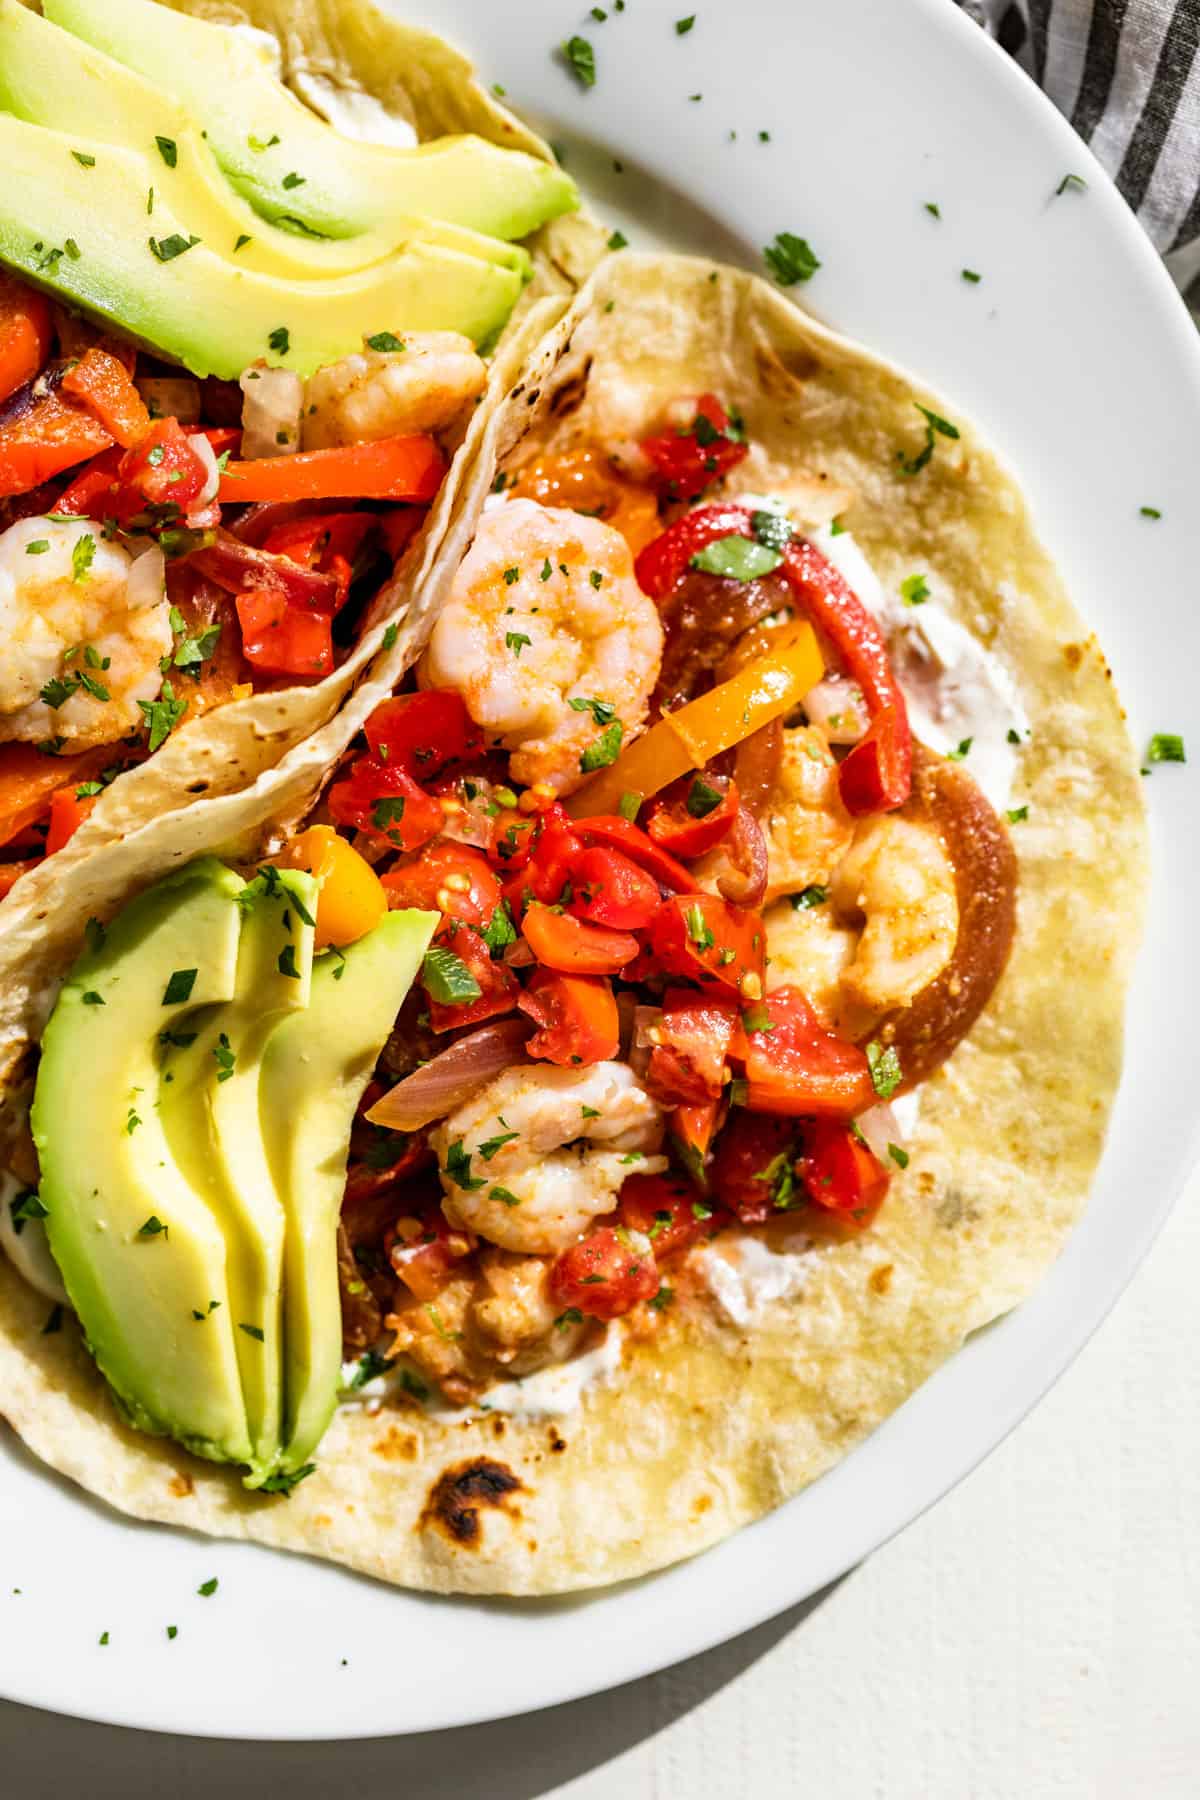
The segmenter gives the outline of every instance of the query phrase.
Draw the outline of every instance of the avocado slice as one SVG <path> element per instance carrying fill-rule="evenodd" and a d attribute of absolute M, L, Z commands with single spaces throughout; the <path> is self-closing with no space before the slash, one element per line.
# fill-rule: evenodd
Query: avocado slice
<path fill-rule="evenodd" d="M 20 0 L 0 0 L 0 109 L 30 123 L 71 134 L 82 124 L 90 141 L 137 150 L 150 158 L 156 197 L 205 244 L 237 262 L 236 267 L 286 280 L 315 280 L 361 270 L 413 242 L 436 243 L 530 277 L 533 267 L 525 249 L 456 225 L 416 218 L 390 218 L 387 230 L 372 229 L 350 238 L 313 237 L 296 220 L 288 230 L 259 216 L 225 178 L 198 126 L 185 108 L 140 75 L 29 10 Z M 97 155 L 98 176 L 88 186 L 103 192 L 102 163 Z"/>
<path fill-rule="evenodd" d="M 96 1361 L 133 1424 L 145 1431 L 175 1436 L 198 1455 L 242 1463 L 251 1453 L 229 1294 L 225 1237 L 204 1198 L 175 1158 L 158 1109 L 163 1032 L 183 1033 L 195 1008 L 228 1001 L 234 992 L 240 930 L 240 879 L 215 859 L 204 859 L 167 878 L 128 905 L 105 932 L 93 927 L 91 944 L 71 970 L 44 1033 L 32 1114 L 50 1246 Z"/>
<path fill-rule="evenodd" d="M 266 1110 L 260 1106 L 260 1067 L 267 1043 L 284 1016 L 305 1016 L 310 994 L 317 885 L 310 875 L 268 868 L 238 894 L 243 920 L 233 996 L 205 1020 L 193 1042 L 172 1052 L 166 1068 L 175 1081 L 162 1089 L 161 1117 L 167 1140 L 186 1175 L 225 1227 L 229 1297 L 251 1441 L 249 1486 L 261 1485 L 277 1468 L 282 1414 L 284 1208 L 275 1187 L 264 1138 Z"/>
<path fill-rule="evenodd" d="M 116 329 L 178 359 L 196 374 L 233 378 L 263 355 L 302 374 L 361 349 L 363 338 L 384 330 L 453 329 L 482 342 L 502 328 L 523 287 L 522 273 L 432 242 L 418 242 L 368 268 L 326 281 L 287 281 L 239 268 L 194 235 L 158 194 L 150 155 L 39 127 L 0 113 L 0 259 L 38 284 L 110 322 Z M 95 158 L 93 167 L 79 164 L 80 153 Z"/>
<path fill-rule="evenodd" d="M 264 218 L 298 218 L 304 228 L 336 238 L 388 227 L 398 214 L 433 216 L 505 239 L 520 238 L 580 203 L 574 182 L 556 164 L 467 135 L 443 138 L 406 150 L 346 138 L 308 109 L 280 82 L 258 46 L 230 28 L 179 14 L 148 0 L 42 0 L 46 17 L 131 68 L 180 101 L 203 127 L 226 176 Z"/>
<path fill-rule="evenodd" d="M 282 1021 L 273 1032 L 262 1060 L 260 1109 L 273 1177 L 287 1216 L 284 1260 L 285 1384 L 283 1471 L 298 1473 L 323 1436 L 335 1407 L 340 1374 L 342 1339 L 336 1256 L 336 1233 L 344 1189 L 350 1131 L 357 1105 L 438 923 L 437 913 L 393 910 L 364 938 L 344 950 L 319 957 L 314 967 L 309 1008 Z"/>

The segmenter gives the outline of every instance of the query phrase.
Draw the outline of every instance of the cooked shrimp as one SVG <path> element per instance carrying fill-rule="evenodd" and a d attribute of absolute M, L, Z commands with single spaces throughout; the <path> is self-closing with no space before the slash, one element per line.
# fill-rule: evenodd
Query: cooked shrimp
<path fill-rule="evenodd" d="M 816 885 L 825 885 L 835 865 L 852 844 L 855 823 L 841 802 L 836 765 L 825 734 L 814 726 L 785 729 L 781 761 L 763 825 L 767 843 L 769 867 L 767 901 Z"/>
<path fill-rule="evenodd" d="M 625 1063 L 603 1062 L 577 1070 L 540 1065 L 510 1069 L 447 1119 L 431 1134 L 445 1193 L 443 1209 L 451 1223 L 512 1251 L 551 1254 L 573 1244 L 593 1218 L 613 1210 L 622 1182 L 631 1171 L 656 1172 L 667 1166 L 659 1151 L 664 1129 L 662 1113 Z"/>
<path fill-rule="evenodd" d="M 763 916 L 767 937 L 767 992 L 786 986 L 800 987 L 825 1025 L 834 1028 L 839 1020 L 842 976 L 855 957 L 858 935 L 854 929 L 839 923 L 829 902 L 814 907 L 797 910 L 786 900 L 768 908 Z"/>
<path fill-rule="evenodd" d="M 628 542 L 600 520 L 516 498 L 485 513 L 435 625 L 420 673 L 423 686 L 459 690 L 471 715 L 493 740 L 511 753 L 511 776 L 522 784 L 545 783 L 561 795 L 574 790 L 585 776 L 580 763 L 605 732 L 604 754 L 642 727 L 661 662 L 663 637 L 657 609 L 636 584 Z"/>
<path fill-rule="evenodd" d="M 942 972 L 954 952 L 958 929 L 958 909 L 954 873 L 938 837 L 931 831 L 902 818 L 880 814 L 861 824 L 852 847 L 833 874 L 831 893 L 834 907 L 845 918 L 866 920 L 855 957 L 842 978 L 842 991 L 847 1000 L 876 1012 L 906 1005 Z"/>
<path fill-rule="evenodd" d="M 66 739 L 72 751 L 115 741 L 143 724 L 138 702 L 154 700 L 163 684 L 159 662 L 173 647 L 161 552 L 153 547 L 134 555 L 118 544 L 106 541 L 88 520 L 59 521 L 34 516 L 17 522 L 0 535 L 0 741 Z"/>
<path fill-rule="evenodd" d="M 468 338 L 452 330 L 406 334 L 399 350 L 366 349 L 317 370 L 307 382 L 302 440 L 306 449 L 367 442 L 398 434 L 438 431 L 452 422 L 485 389 L 487 370 Z"/>

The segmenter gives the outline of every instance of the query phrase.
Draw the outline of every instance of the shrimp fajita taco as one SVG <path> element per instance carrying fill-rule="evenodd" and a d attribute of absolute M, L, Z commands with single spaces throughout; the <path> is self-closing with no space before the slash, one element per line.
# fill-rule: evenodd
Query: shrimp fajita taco
<path fill-rule="evenodd" d="M 29 900 L 54 894 L 68 867 L 152 817 L 247 785 L 330 719 L 383 643 L 426 598 L 472 462 L 472 434 L 490 403 L 488 357 L 505 353 L 548 293 L 570 289 L 569 263 L 585 254 L 587 224 L 552 224 L 579 204 L 574 185 L 543 145 L 478 85 L 466 60 L 431 34 L 402 26 L 367 7 L 162 5 L 150 0 L 46 0 L 41 12 L 0 0 L 0 676 L 0 915 L 18 884 Z"/>
<path fill-rule="evenodd" d="M 63 932 L 0 940 L 0 986 L 23 994 L 24 1082 L 7 1093 L 11 1267 L 0 1278 L 0 1406 L 36 1454 L 128 1513 L 314 1553 L 410 1587 L 530 1594 L 615 1582 L 698 1551 L 792 1495 L 839 1460 L 975 1331 L 1029 1293 L 1083 1209 L 1119 1073 L 1123 999 L 1146 863 L 1136 765 L 1108 671 L 1034 533 L 1018 487 L 951 403 L 813 321 L 762 280 L 706 261 L 616 253 L 604 261 L 486 419 L 476 448 L 478 506 L 420 632 L 379 659 L 333 720 L 258 785 L 111 845 L 61 901 Z"/>

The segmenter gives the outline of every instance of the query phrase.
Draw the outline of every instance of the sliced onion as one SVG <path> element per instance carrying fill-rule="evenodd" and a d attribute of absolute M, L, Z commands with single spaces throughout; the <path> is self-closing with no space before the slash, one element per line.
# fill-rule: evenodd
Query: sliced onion
<path fill-rule="evenodd" d="M 510 1068 L 525 1061 L 524 1045 L 533 1027 L 530 1019 L 511 1017 L 487 1025 L 455 1043 L 392 1088 L 366 1115 L 370 1122 L 396 1130 L 412 1132 L 443 1117 L 471 1099 L 487 1083 Z"/>
<path fill-rule="evenodd" d="M 775 719 L 743 739 L 736 747 L 733 775 L 742 802 L 756 818 L 762 818 L 768 810 L 776 786 L 783 750 L 783 721 Z"/>
<path fill-rule="evenodd" d="M 198 423 L 202 415 L 201 389 L 199 382 L 191 378 L 147 376 L 136 379 L 135 385 L 153 417 L 174 417 L 184 426 Z"/>
<path fill-rule="evenodd" d="M 852 744 L 859 742 L 866 732 L 869 722 L 862 694 L 857 684 L 840 677 L 827 677 L 807 692 L 803 702 L 804 710 L 812 724 L 819 726 L 831 743 Z"/>
<path fill-rule="evenodd" d="M 243 395 L 241 457 L 248 460 L 287 454 L 299 450 L 304 391 L 302 378 L 291 370 L 255 365 L 242 372 L 239 382 Z"/>
<path fill-rule="evenodd" d="M 633 1044 L 638 1004 L 636 996 L 632 989 L 624 988 L 616 994 L 618 1018 L 619 1048 L 621 1058 L 627 1061 Z"/>
<path fill-rule="evenodd" d="M 729 833 L 720 844 L 692 864 L 692 873 L 705 891 L 714 891 L 730 903 L 747 908 L 758 908 L 765 896 L 768 878 L 768 853 L 763 830 L 747 807 L 741 806 Z"/>
<path fill-rule="evenodd" d="M 206 479 L 204 487 L 194 502 L 191 512 L 195 513 L 209 505 L 216 499 L 220 484 L 220 474 L 215 453 L 208 438 L 202 433 L 189 434 L 187 441 L 190 447 L 206 468 Z"/>
<path fill-rule="evenodd" d="M 905 1137 L 893 1108 L 887 1103 L 880 1103 L 860 1115 L 856 1121 L 861 1134 L 876 1157 L 886 1165 L 889 1161 L 889 1147 L 893 1145 L 903 1149 L 905 1142 Z"/>
<path fill-rule="evenodd" d="M 267 552 L 246 544 L 225 531 L 220 531 L 214 542 L 190 554 L 190 566 L 218 586 L 235 595 L 257 588 L 272 588 L 280 591 L 294 604 L 321 611 L 331 611 L 336 601 L 337 581 L 336 575 L 312 570 L 286 556 Z"/>
<path fill-rule="evenodd" d="M 140 611 L 158 604 L 163 599 L 165 591 L 165 559 L 163 551 L 156 545 L 150 545 L 134 557 L 130 566 L 126 589 L 128 603 L 130 611 Z"/>
<path fill-rule="evenodd" d="M 327 499 L 314 498 L 287 502 L 270 502 L 251 505 L 245 508 L 230 530 L 239 540 L 254 547 L 260 547 L 276 528 L 302 518 L 329 512 L 330 503 Z"/>
<path fill-rule="evenodd" d="M 532 948 L 522 937 L 505 949 L 503 959 L 506 965 L 512 968 L 531 967 L 536 960 Z"/>

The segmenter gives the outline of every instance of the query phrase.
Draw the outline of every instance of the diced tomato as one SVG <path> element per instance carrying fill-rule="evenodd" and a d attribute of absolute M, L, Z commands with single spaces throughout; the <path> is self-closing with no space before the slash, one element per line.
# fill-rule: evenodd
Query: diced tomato
<path fill-rule="evenodd" d="M 801 990 L 784 986 L 743 1014 L 745 1076 L 748 1083 L 746 1106 L 752 1111 L 791 1116 L 815 1116 L 846 1120 L 871 1106 L 876 1098 L 868 1061 L 862 1049 L 823 1028 Z"/>
<path fill-rule="evenodd" d="M 609 981 L 602 976 L 565 974 L 538 967 L 521 994 L 518 1005 L 539 1027 L 526 1046 L 529 1056 L 566 1067 L 613 1059 L 619 1048 L 619 1026 L 616 1002 Z"/>
<path fill-rule="evenodd" d="M 56 513 L 77 517 L 88 517 L 99 521 L 107 516 L 105 503 L 112 494 L 122 453 L 120 446 L 114 445 L 91 460 L 74 477 L 55 503 L 53 509 Z M 107 510 L 111 514 L 111 503 Z"/>
<path fill-rule="evenodd" d="M 675 856 L 691 859 L 705 854 L 727 836 L 738 816 L 740 799 L 736 784 L 729 777 L 695 774 L 672 784 L 650 802 L 646 830 L 654 841 Z"/>
<path fill-rule="evenodd" d="M 373 756 L 427 783 L 451 765 L 477 756 L 483 749 L 482 733 L 469 715 L 460 694 L 449 691 L 425 691 L 393 697 L 377 707 L 365 724 L 365 734 Z"/>
<path fill-rule="evenodd" d="M 583 850 L 582 840 L 574 833 L 560 806 L 556 806 L 541 815 L 535 815 L 537 822 L 532 848 L 524 866 L 520 890 L 523 898 L 532 898 L 546 905 L 560 904 L 566 893 L 572 865 Z"/>
<path fill-rule="evenodd" d="M 450 1003 L 437 1000 L 430 993 L 428 1008 L 431 1027 L 437 1033 L 476 1024 L 514 1011 L 519 1002 L 520 991 L 516 976 L 504 963 L 494 960 L 483 937 L 472 927 L 450 921 L 438 929 L 435 941 L 458 957 L 481 990 L 477 998 L 464 1002 Z"/>
<path fill-rule="evenodd" d="M 440 1208 L 426 1210 L 421 1216 L 401 1216 L 388 1234 L 387 1252 L 393 1271 L 416 1298 L 426 1302 L 433 1300 L 455 1271 L 456 1267 L 476 1246 L 472 1235 L 450 1226 Z"/>
<path fill-rule="evenodd" d="M 139 443 L 150 427 L 150 415 L 124 364 L 104 349 L 94 346 L 87 349 L 81 358 L 63 377 L 62 390 L 80 403 L 109 433 L 117 443 L 128 449 Z"/>
<path fill-rule="evenodd" d="M 46 855 L 52 855 L 64 846 L 93 809 L 99 796 L 95 795 L 79 796 L 75 787 L 69 786 L 58 790 L 51 799 L 49 813 L 49 825 L 45 846 Z"/>
<path fill-rule="evenodd" d="M 602 1227 L 559 1255 L 550 1272 L 550 1291 L 555 1304 L 565 1310 L 572 1307 L 592 1317 L 610 1320 L 629 1312 L 636 1304 L 657 1294 L 660 1283 L 653 1250 L 636 1250 L 616 1228 Z"/>
<path fill-rule="evenodd" d="M 108 433 L 86 411 L 67 402 L 53 389 L 32 400 L 24 410 L 14 412 L 0 427 L 0 498 L 25 493 L 74 465 L 97 455 L 113 442 Z"/>
<path fill-rule="evenodd" d="M 738 992 L 757 981 L 760 994 L 765 968 L 765 932 L 761 916 L 710 894 L 676 896 L 664 902 L 650 931 L 650 950 L 666 972 L 690 980 L 721 983 Z"/>
<path fill-rule="evenodd" d="M 379 1194 L 413 1178 L 435 1161 L 425 1131 L 408 1134 L 387 1132 L 368 1124 L 363 1115 L 386 1091 L 382 1083 L 372 1080 L 363 1094 L 354 1123 L 342 1210 L 349 1226 L 356 1230 L 362 1225 L 362 1214 Z M 386 1160 L 387 1150 L 395 1147 L 392 1161 Z"/>
<path fill-rule="evenodd" d="M 674 893 L 691 893 L 697 891 L 697 883 L 683 864 L 656 843 L 635 824 L 619 815 L 599 815 L 572 821 L 572 828 L 586 847 L 595 846 L 620 851 L 648 874 L 661 888 Z"/>
<path fill-rule="evenodd" d="M 723 1102 L 710 1099 L 702 1104 L 675 1107 L 668 1117 L 668 1131 L 680 1160 L 697 1187 L 707 1194 L 709 1185 L 707 1159 L 720 1122 Z"/>
<path fill-rule="evenodd" d="M 332 625 L 327 615 L 293 605 L 279 589 L 259 588 L 237 594 L 235 601 L 242 637 L 242 648 L 246 661 L 261 671 L 310 679 L 324 676 L 333 669 Z"/>
<path fill-rule="evenodd" d="M 739 504 L 714 503 L 694 510 L 678 520 L 644 549 L 636 559 L 635 572 L 639 585 L 647 595 L 659 602 L 667 599 L 690 568 L 692 557 L 723 536 L 750 534 L 750 514 L 747 508 Z"/>
<path fill-rule="evenodd" d="M 568 903 L 568 911 L 578 918 L 621 931 L 637 931 L 650 924 L 662 901 L 657 883 L 623 852 L 593 846 L 579 851 L 570 861 L 572 897 Z"/>
<path fill-rule="evenodd" d="M 130 490 L 115 515 L 122 518 L 133 515 L 147 507 L 173 506 L 182 514 L 189 512 L 198 500 L 209 479 L 208 467 L 188 441 L 188 437 L 174 416 L 152 421 L 148 430 L 133 449 L 127 450 L 118 467 L 117 479 L 119 487 Z"/>
<path fill-rule="evenodd" d="M 760 1224 L 793 1204 L 796 1197 L 794 1166 L 799 1128 L 789 1119 L 753 1113 L 741 1108 L 733 1108 L 728 1123 L 718 1139 L 710 1171 L 711 1186 L 715 1196 L 745 1224 Z"/>
<path fill-rule="evenodd" d="M 492 820 L 492 837 L 490 854 L 502 874 L 512 877 L 526 869 L 541 829 L 538 816 L 503 807 Z M 505 880 L 505 891 L 511 905 L 510 886 L 514 896 L 519 893 L 521 884 Z"/>
<path fill-rule="evenodd" d="M 401 769 L 369 757 L 359 757 L 351 767 L 349 777 L 333 785 L 327 797 L 328 811 L 336 824 L 372 833 L 396 850 L 415 851 L 440 832 L 446 818 L 440 805 L 428 795 Z"/>
<path fill-rule="evenodd" d="M 395 436 L 348 446 L 314 450 L 228 463 L 221 478 L 220 498 L 223 503 L 286 501 L 302 499 L 386 499 L 427 503 L 436 493 L 446 469 L 446 460 L 432 436 L 418 434 Z"/>
<path fill-rule="evenodd" d="M 674 1174 L 633 1174 L 626 1179 L 620 1190 L 618 1208 L 621 1223 L 629 1230 L 644 1233 L 652 1242 L 656 1261 L 662 1261 L 683 1250 L 703 1235 L 711 1215 L 709 1209 L 697 1200 L 695 1190 L 687 1180 Z"/>
<path fill-rule="evenodd" d="M 442 911 L 443 916 L 483 930 L 490 924 L 502 899 L 500 883 L 481 851 L 447 840 L 440 840 L 426 849 L 416 861 L 396 865 L 381 878 L 393 908 L 409 907 Z"/>
<path fill-rule="evenodd" d="M 657 1028 L 661 1042 L 652 1047 L 646 1085 L 662 1105 L 670 1106 L 701 1104 L 720 1098 L 727 1078 L 727 1059 L 740 1016 L 737 1002 L 718 991 L 707 993 L 675 987 L 666 991 Z"/>
<path fill-rule="evenodd" d="M 661 434 L 642 440 L 641 449 L 650 461 L 661 485 L 671 498 L 687 500 L 696 498 L 710 485 L 725 475 L 748 456 L 748 445 L 730 435 L 730 419 L 717 396 L 705 393 L 698 398 L 695 418 L 687 431 Z"/>
<path fill-rule="evenodd" d="M 630 934 L 587 923 L 534 901 L 526 910 L 521 923 L 522 932 L 539 963 L 549 968 L 569 973 L 588 974 L 614 974 L 633 961 L 640 951 L 637 939 Z"/>
<path fill-rule="evenodd" d="M 1 273 L 0 278 L 0 403 L 37 375 L 48 357 L 52 333 L 52 318 L 50 304 L 46 297 L 8 273 Z"/>
<path fill-rule="evenodd" d="M 861 1229 L 871 1222 L 885 1198 L 890 1179 L 888 1170 L 846 1125 L 822 1120 L 806 1131 L 804 1150 L 798 1165 L 798 1173 L 808 1195 L 818 1206 L 835 1212 Z"/>

